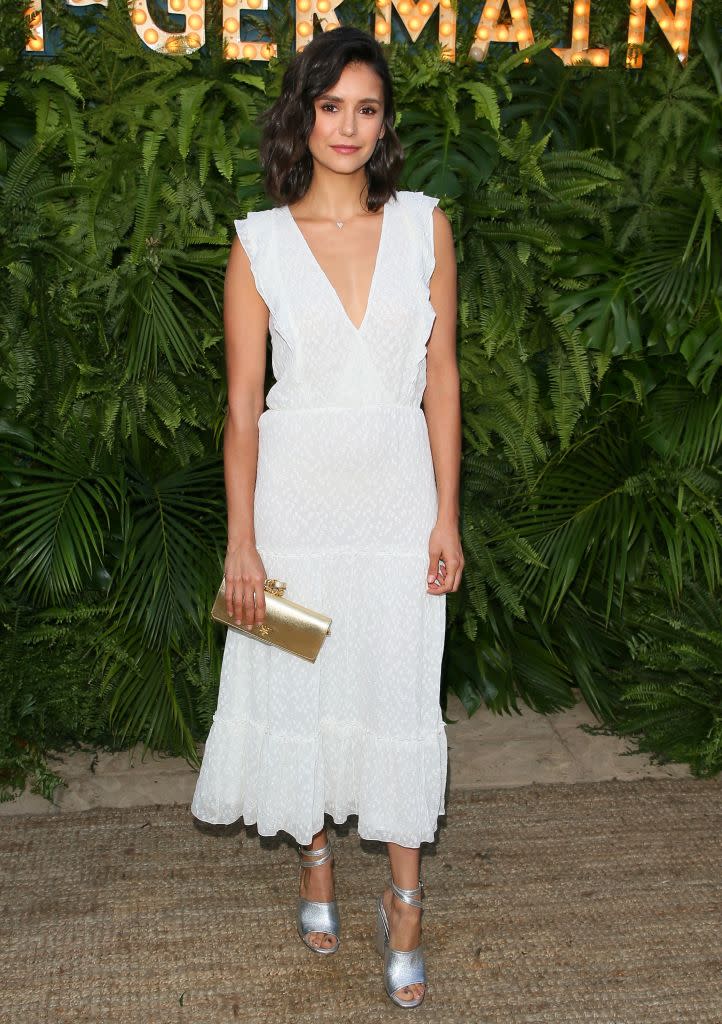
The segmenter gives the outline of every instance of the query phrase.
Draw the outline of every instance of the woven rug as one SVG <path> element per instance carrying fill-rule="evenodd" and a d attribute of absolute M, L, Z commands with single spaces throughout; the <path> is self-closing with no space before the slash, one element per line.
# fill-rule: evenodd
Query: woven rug
<path fill-rule="evenodd" d="M 429 986 L 423 1007 L 412 1011 L 394 1008 L 382 989 L 381 961 L 373 947 L 373 902 L 388 876 L 385 845 L 359 840 L 353 817 L 343 826 L 329 825 L 336 855 L 336 881 L 343 931 L 340 953 L 325 958 L 306 950 L 294 930 L 299 860 L 290 836 L 259 837 L 253 826 L 212 827 L 194 822 L 187 805 L 109 809 L 5 819 L 0 829 L 2 915 L 0 1020 L 9 1024 L 229 1024 L 233 1022 L 382 1022 L 399 1015 L 436 1022 L 487 1024 L 672 1024 L 722 1023 L 722 851 L 722 780 L 643 780 L 550 785 L 451 793 L 435 844 L 422 846 L 422 870 L 426 885 L 424 928 Z"/>

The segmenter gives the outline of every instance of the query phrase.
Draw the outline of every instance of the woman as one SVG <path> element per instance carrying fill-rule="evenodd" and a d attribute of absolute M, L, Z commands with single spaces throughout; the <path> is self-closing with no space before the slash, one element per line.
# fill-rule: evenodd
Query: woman
<path fill-rule="evenodd" d="M 394 188 L 404 157 L 397 137 L 390 75 L 381 48 L 370 34 L 343 26 L 318 36 L 296 55 L 284 75 L 281 96 L 266 113 L 261 152 L 268 192 L 277 205 L 236 221 L 226 280 L 224 311 L 229 399 L 224 445 L 229 537 L 225 568 L 228 613 L 246 629 L 264 622 L 266 578 L 284 580 L 287 597 L 332 617 L 332 628 L 314 664 L 228 630 L 218 702 L 191 808 L 198 819 L 227 825 L 242 816 L 264 836 L 284 830 L 297 840 L 302 865 L 297 921 L 302 941 L 316 953 L 331 954 L 339 949 L 340 926 L 325 813 L 339 823 L 356 813 L 360 837 L 387 842 L 392 880 L 376 903 L 377 948 L 384 958 L 385 990 L 398 1006 L 418 1006 L 427 990 L 421 934 L 420 842 L 431 842 L 444 807 L 447 745 L 438 697 L 445 628 L 445 595 L 459 588 L 464 561 L 459 538 L 460 391 L 456 357 L 456 266 L 452 230 L 435 197 Z M 270 326 L 275 383 L 264 400 L 266 344 Z"/>

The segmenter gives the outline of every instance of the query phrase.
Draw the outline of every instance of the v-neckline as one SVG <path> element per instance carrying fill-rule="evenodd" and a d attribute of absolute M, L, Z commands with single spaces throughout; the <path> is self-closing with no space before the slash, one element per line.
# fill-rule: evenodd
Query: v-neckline
<path fill-rule="evenodd" d="M 362 333 L 370 314 L 374 302 L 377 280 L 384 246 L 387 224 L 389 200 L 384 205 L 380 235 L 365 311 L 361 323 L 358 327 L 354 324 L 344 306 L 337 291 L 324 271 L 290 210 L 288 204 L 282 208 L 286 213 L 298 237 L 305 248 L 317 270 L 334 298 L 338 307 L 346 322 L 357 335 Z"/>

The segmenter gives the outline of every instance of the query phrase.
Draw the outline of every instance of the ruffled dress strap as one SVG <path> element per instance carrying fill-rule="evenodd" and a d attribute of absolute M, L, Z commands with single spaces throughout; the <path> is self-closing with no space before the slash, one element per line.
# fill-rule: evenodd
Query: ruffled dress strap
<path fill-rule="evenodd" d="M 425 284 L 427 288 L 435 267 L 435 257 L 433 223 L 433 209 L 439 202 L 439 198 L 418 191 L 408 193 L 412 200 L 420 228 L 421 250 L 421 262 Z"/>
<path fill-rule="evenodd" d="M 273 289 L 271 281 L 267 279 L 267 270 L 264 259 L 266 246 L 268 242 L 271 210 L 251 211 L 244 217 L 233 221 L 237 235 L 248 257 L 258 293 L 270 309 Z"/>

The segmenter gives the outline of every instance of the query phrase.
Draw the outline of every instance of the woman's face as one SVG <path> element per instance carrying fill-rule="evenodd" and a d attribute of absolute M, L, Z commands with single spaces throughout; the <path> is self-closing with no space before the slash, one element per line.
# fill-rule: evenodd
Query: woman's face
<path fill-rule="evenodd" d="M 339 173 L 352 173 L 367 163 L 373 152 L 378 139 L 384 132 L 383 122 L 384 114 L 382 81 L 376 72 L 366 63 L 347 64 L 337 82 L 314 100 L 315 123 L 308 140 L 308 146 L 315 160 Z"/>

